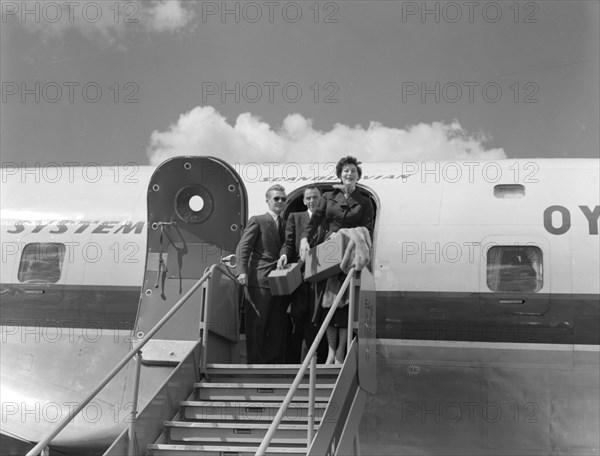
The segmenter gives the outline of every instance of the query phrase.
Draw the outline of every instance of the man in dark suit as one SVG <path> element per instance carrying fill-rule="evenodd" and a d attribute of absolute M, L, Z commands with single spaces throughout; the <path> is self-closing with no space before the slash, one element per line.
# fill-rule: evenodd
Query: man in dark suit
<path fill-rule="evenodd" d="M 307 350 L 314 340 L 319 328 L 312 320 L 315 313 L 315 291 L 312 285 L 305 282 L 292 294 L 290 314 L 291 323 L 288 332 L 288 340 L 286 360 L 289 363 L 301 363 L 302 344 L 304 340 Z M 307 207 L 307 211 L 291 213 L 287 219 L 285 240 L 278 263 L 278 268 L 283 268 L 288 263 L 294 263 L 299 261 L 300 238 L 310 219 L 313 210 L 318 206 L 321 196 L 319 188 L 315 186 L 305 187 L 303 202 Z M 323 242 L 328 228 L 324 221 L 311 240 L 311 246 Z M 321 344 L 317 353 L 317 363 L 324 363 L 326 358 L 326 344 Z M 316 317 L 314 322 L 319 323 Z"/>
<path fill-rule="evenodd" d="M 273 185 L 266 191 L 267 213 L 250 218 L 238 245 L 236 254 L 238 261 L 238 282 L 245 287 L 245 326 L 248 364 L 279 364 L 285 362 L 287 307 L 287 300 L 283 297 L 271 295 L 268 279 L 269 273 L 276 267 L 279 253 L 284 242 L 285 227 L 280 215 L 284 207 L 286 199 L 285 189 L 280 185 Z"/>

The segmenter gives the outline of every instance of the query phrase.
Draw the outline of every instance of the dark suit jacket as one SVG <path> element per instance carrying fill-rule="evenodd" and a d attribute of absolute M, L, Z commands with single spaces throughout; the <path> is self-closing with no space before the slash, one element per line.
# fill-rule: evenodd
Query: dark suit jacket
<path fill-rule="evenodd" d="M 347 200 L 341 190 L 337 189 L 333 191 L 324 193 L 318 206 L 313 213 L 311 218 L 302 236 L 311 239 L 320 224 L 325 219 L 330 227 L 327 236 L 331 233 L 336 232 L 343 228 L 352 228 L 363 226 L 367 228 L 372 238 L 374 226 L 374 211 L 371 201 L 366 197 L 360 194 L 360 190 L 356 189 Z"/>
<path fill-rule="evenodd" d="M 251 217 L 243 233 L 237 248 L 236 255 L 238 263 L 237 268 L 238 275 L 243 273 L 248 275 L 248 285 L 263 288 L 269 288 L 268 275 L 275 268 L 282 245 L 280 241 L 277 225 L 269 213 Z"/>
<path fill-rule="evenodd" d="M 294 263 L 298 262 L 299 258 L 300 240 L 302 239 L 302 235 L 310 219 L 308 211 L 300 212 L 291 213 L 287 219 L 286 228 L 285 242 L 281 250 L 280 255 L 287 254 L 288 263 Z M 327 226 L 324 219 L 318 227 L 314 239 L 308 239 L 312 247 L 324 241 L 327 231 Z"/>

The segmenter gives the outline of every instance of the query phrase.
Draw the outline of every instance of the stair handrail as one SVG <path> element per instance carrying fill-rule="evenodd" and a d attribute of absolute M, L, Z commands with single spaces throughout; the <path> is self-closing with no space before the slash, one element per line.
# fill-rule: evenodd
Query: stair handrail
<path fill-rule="evenodd" d="M 137 355 L 146 344 L 183 305 L 196 291 L 201 285 L 209 279 L 219 264 L 213 264 L 203 275 L 180 299 L 148 332 L 139 342 L 136 346 L 129 351 L 115 367 L 111 370 L 91 393 L 86 398 L 80 405 L 72 409 L 46 436 L 25 455 L 27 456 L 38 456 L 50 443 L 83 409 L 120 371 L 133 357 Z M 131 412 L 135 414 L 136 410 Z"/>
<path fill-rule="evenodd" d="M 271 423 L 260 445 L 255 454 L 257 456 L 264 456 L 276 430 L 281 422 L 286 411 L 304 375 L 309 364 L 311 364 L 310 387 L 314 391 L 315 374 L 314 376 L 314 360 L 318 346 L 325 333 L 328 326 L 346 291 L 354 277 L 356 271 L 355 268 L 351 268 L 346 277 L 313 342 L 300 368 L 293 381 L 291 386 L 280 407 L 275 417 Z M 349 321 L 353 320 L 353 315 L 350 311 L 355 306 L 349 308 Z M 349 324 L 348 331 L 352 331 L 352 327 Z M 307 451 L 311 442 L 307 441 Z M 351 299 L 354 295 L 351 288 Z M 309 436 L 311 435 L 309 422 Z M 313 400 L 315 396 L 311 394 Z"/>

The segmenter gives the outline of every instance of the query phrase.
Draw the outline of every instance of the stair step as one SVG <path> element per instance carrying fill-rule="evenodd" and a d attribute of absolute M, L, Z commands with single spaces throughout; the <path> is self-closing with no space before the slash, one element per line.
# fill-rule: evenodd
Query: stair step
<path fill-rule="evenodd" d="M 147 453 L 151 456 L 217 456 L 254 456 L 260 445 L 246 445 L 242 446 L 228 445 L 186 445 L 164 444 L 149 444 Z M 279 455 L 284 456 L 302 454 L 306 454 L 306 445 L 295 447 L 275 447 L 271 446 L 267 448 L 266 453 L 273 456 Z"/>
<path fill-rule="evenodd" d="M 288 393 L 291 383 L 272 383 L 228 382 L 202 382 L 193 384 L 197 390 L 197 400 L 208 400 L 231 401 L 236 400 L 257 401 L 275 401 L 282 402 Z M 327 384 L 319 383 L 315 385 L 315 401 L 328 401 L 332 392 L 334 384 L 330 383 Z M 300 384 L 294 396 L 294 400 L 299 401 L 307 401 L 309 397 L 309 383 Z"/>
<path fill-rule="evenodd" d="M 297 374 L 300 365 L 248 365 L 208 364 L 203 381 L 194 384 L 194 394 L 186 401 L 180 402 L 181 410 L 171 421 L 165 421 L 164 440 L 147 446 L 147 456 L 254 456 Z M 266 452 L 268 456 L 277 455 L 285 456 L 305 455 L 308 426 L 309 371 L 307 370 Z M 341 365 L 318 365 L 316 370 L 317 380 L 315 387 L 315 433 L 319 427 L 340 372 Z"/>
<path fill-rule="evenodd" d="M 169 421 L 164 423 L 169 431 L 170 439 L 175 442 L 198 442 L 202 444 L 227 443 L 246 444 L 261 443 L 271 423 L 237 423 L 191 422 Z M 283 424 L 278 427 L 271 443 L 275 445 L 306 445 L 308 424 Z"/>
<path fill-rule="evenodd" d="M 281 405 L 280 402 L 263 402 L 241 401 L 183 401 L 179 403 L 184 409 L 184 416 L 186 419 L 216 421 L 216 420 L 263 421 L 272 421 L 276 415 Z M 288 407 L 283 417 L 283 421 L 290 422 L 288 421 L 297 422 L 307 421 L 307 416 L 308 408 L 306 403 L 292 402 Z M 315 402 L 315 421 L 318 421 L 324 413 L 327 404 L 324 402 Z"/>
<path fill-rule="evenodd" d="M 218 374 L 205 377 L 201 382 L 214 383 L 255 383 L 270 384 L 274 383 L 287 384 L 289 389 L 294 379 L 294 375 L 271 375 L 270 377 L 254 376 L 246 376 L 234 375 L 230 376 L 223 374 Z M 317 379 L 317 383 L 333 387 L 337 379 L 337 374 L 333 376 L 328 375 L 318 374 Z M 309 376 L 304 376 L 299 385 L 309 385 Z"/>
<path fill-rule="evenodd" d="M 259 375 L 272 378 L 273 376 L 280 375 L 295 377 L 301 365 L 299 364 L 283 364 L 279 365 L 263 364 L 218 364 L 207 364 L 206 372 L 208 377 L 216 375 L 238 375 L 242 376 Z M 318 376 L 323 375 L 337 376 L 341 369 L 341 365 L 337 364 L 318 364 L 316 370 Z M 310 370 L 306 369 L 305 376 L 309 375 Z"/>

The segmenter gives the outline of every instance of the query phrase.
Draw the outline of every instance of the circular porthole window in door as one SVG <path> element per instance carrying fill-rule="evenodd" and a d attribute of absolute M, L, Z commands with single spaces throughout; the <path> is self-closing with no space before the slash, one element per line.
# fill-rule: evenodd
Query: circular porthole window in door
<path fill-rule="evenodd" d="M 194 224 L 203 222 L 211 216 L 214 208 L 214 204 L 212 196 L 208 189 L 201 185 L 196 184 L 192 184 L 184 187 L 177 192 L 175 201 L 177 214 L 184 222 Z"/>

